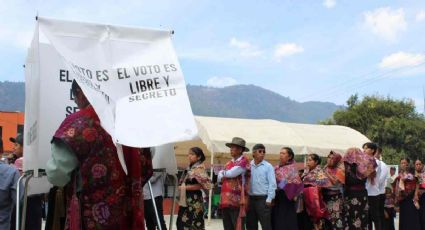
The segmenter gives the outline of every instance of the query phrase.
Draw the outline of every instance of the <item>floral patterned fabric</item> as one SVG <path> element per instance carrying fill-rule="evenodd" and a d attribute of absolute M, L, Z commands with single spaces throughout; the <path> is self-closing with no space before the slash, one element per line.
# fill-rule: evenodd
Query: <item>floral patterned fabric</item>
<path fill-rule="evenodd" d="M 205 167 L 205 165 L 201 163 L 199 164 L 195 163 L 188 171 L 187 178 L 189 180 L 195 179 L 202 187 L 204 190 L 208 190 L 212 188 L 212 184 L 211 183 L 210 178 L 206 172 Z"/>
<path fill-rule="evenodd" d="M 374 173 L 377 166 L 377 164 L 374 158 L 368 155 L 359 149 L 357 148 L 351 148 L 349 149 L 348 149 L 344 157 L 343 156 L 343 161 L 349 164 L 356 164 L 356 175 L 359 179 L 363 179 L 368 177 L 369 176 Z"/>
<path fill-rule="evenodd" d="M 149 151 L 127 147 L 123 147 L 125 161 L 128 169 L 128 175 L 125 174 L 121 166 L 117 155 L 117 151 L 110 136 L 100 125 L 99 119 L 91 106 L 90 106 L 67 117 L 56 132 L 53 141 L 61 141 L 68 145 L 76 156 L 79 162 L 79 176 L 73 178 L 68 187 L 68 203 L 70 196 L 78 192 L 81 208 L 82 229 L 144 229 L 142 187 L 152 174 L 152 167 L 150 153 Z M 75 191 L 73 185 L 77 177 L 81 177 L 80 191 Z M 68 211 L 67 221 L 69 221 L 69 209 Z"/>
<path fill-rule="evenodd" d="M 286 195 L 289 200 L 292 200 L 302 192 L 303 188 L 303 184 L 300 177 L 299 176 L 298 171 L 295 165 L 295 161 L 291 160 L 287 164 L 275 166 L 275 173 L 278 189 L 284 190 Z"/>
<path fill-rule="evenodd" d="M 355 230 L 361 230 L 368 229 L 368 211 L 369 209 L 367 196 L 346 196 L 346 199 L 344 200 L 345 216 L 345 221 L 347 225 L 346 229 Z"/>
<path fill-rule="evenodd" d="M 325 225 L 329 225 L 329 229 L 333 229 L 337 230 L 342 229 L 340 230 L 345 229 L 346 225 L 345 223 L 344 208 L 344 200 L 341 193 L 340 194 L 332 195 L 324 195 L 324 198 L 329 215 L 329 218 Z"/>
<path fill-rule="evenodd" d="M 201 190 L 197 191 L 186 191 L 186 197 L 187 207 L 179 207 L 179 211 L 177 221 L 177 230 L 201 230 L 205 229 L 204 218 L 204 204 Z M 191 167 L 188 171 L 184 181 L 186 185 L 197 184 L 201 184 L 202 188 L 206 190 L 211 189 L 212 185 L 208 176 L 205 170 L 205 165 L 197 163 Z"/>
<path fill-rule="evenodd" d="M 331 187 L 332 185 L 329 179 L 321 167 L 318 165 L 312 170 L 308 170 L 302 175 L 304 185 L 314 186 L 321 187 Z"/>
<path fill-rule="evenodd" d="M 239 208 L 240 206 L 242 186 L 242 181 L 249 182 L 248 173 L 241 175 L 235 178 L 223 178 L 221 193 L 221 197 L 220 208 Z M 248 169 L 250 164 L 248 159 L 246 156 L 242 156 L 241 158 L 235 161 L 230 161 L 226 163 L 225 168 L 227 171 L 234 167 L 238 166 L 243 168 Z M 245 183 L 245 187 L 244 189 L 245 193 L 250 190 L 246 187 L 248 187 L 248 183 Z M 243 176 L 246 178 L 241 177 Z"/>

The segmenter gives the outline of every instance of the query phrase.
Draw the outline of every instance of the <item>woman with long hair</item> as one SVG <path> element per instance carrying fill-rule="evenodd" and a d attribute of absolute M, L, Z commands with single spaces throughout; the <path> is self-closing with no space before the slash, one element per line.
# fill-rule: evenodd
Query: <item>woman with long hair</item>
<path fill-rule="evenodd" d="M 344 164 L 342 161 L 342 156 L 338 153 L 331 151 L 327 159 L 327 164 L 324 169 L 325 173 L 329 178 L 333 186 L 322 190 L 324 200 L 326 204 L 329 215 L 329 219 L 325 222 L 326 228 L 338 230 L 346 228 L 343 209 L 344 205 L 343 193 L 343 186 L 345 183 L 345 171 Z"/>
<path fill-rule="evenodd" d="M 193 147 L 188 152 L 188 156 L 189 166 L 181 178 L 179 187 L 180 193 L 179 211 L 177 221 L 177 229 L 180 230 L 188 229 L 197 230 L 201 230 L 205 229 L 204 218 L 204 209 L 202 191 L 200 190 L 209 190 L 212 186 L 211 182 L 207 173 L 206 172 L 204 164 L 205 156 L 202 150 L 198 147 Z"/>
<path fill-rule="evenodd" d="M 277 189 L 273 207 L 272 210 L 272 229 L 277 230 L 297 230 L 298 228 L 296 208 L 294 199 L 301 194 L 303 188 L 303 184 L 298 173 L 298 171 L 295 165 L 294 154 L 293 150 L 288 147 L 283 147 L 280 151 L 280 161 L 279 165 L 275 166 L 275 173 L 277 184 Z"/>
<path fill-rule="evenodd" d="M 425 229 L 425 174 L 423 162 L 419 159 L 418 158 L 415 162 L 415 168 L 419 186 L 418 191 L 419 204 L 420 208 L 419 210 L 421 226 L 422 229 Z"/>
<path fill-rule="evenodd" d="M 312 153 L 307 156 L 307 168 L 302 177 L 304 185 L 304 195 L 305 211 L 309 218 L 306 221 L 306 225 L 305 229 L 312 229 L 313 226 L 315 230 L 316 229 L 322 229 L 324 221 L 328 216 L 325 203 L 324 203 L 321 191 L 322 188 L 327 188 L 332 186 L 330 180 L 320 165 L 321 161 L 320 157 L 316 154 Z"/>
<path fill-rule="evenodd" d="M 373 157 L 366 154 L 358 148 L 349 148 L 343 158 L 345 170 L 344 203 L 345 221 L 348 229 L 368 229 L 368 196 L 366 188 L 366 182 L 368 177 L 374 174 L 377 164 Z"/>
<path fill-rule="evenodd" d="M 418 188 L 418 180 L 415 176 L 414 168 L 410 166 L 410 160 L 407 158 L 402 158 L 400 161 L 400 167 L 399 174 L 396 179 L 394 183 L 394 187 L 396 199 L 399 209 L 399 230 L 421 230 L 420 221 L 419 211 Z"/>

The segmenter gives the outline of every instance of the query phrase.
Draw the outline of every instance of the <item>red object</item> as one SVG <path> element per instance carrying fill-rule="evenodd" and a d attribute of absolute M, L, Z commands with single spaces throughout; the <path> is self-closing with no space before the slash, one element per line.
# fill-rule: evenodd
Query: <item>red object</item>
<path fill-rule="evenodd" d="M 74 194 L 71 199 L 70 201 L 69 216 L 69 229 L 72 230 L 80 230 L 81 228 L 81 218 L 80 213 L 81 215 L 80 208 L 79 199 L 78 199 L 76 194 Z"/>
<path fill-rule="evenodd" d="M 128 175 L 125 174 L 121 166 L 117 155 L 117 151 L 110 135 L 100 126 L 100 122 L 93 108 L 89 106 L 67 117 L 56 132 L 53 141 L 60 140 L 68 146 L 76 156 L 79 162 L 79 168 L 81 179 L 81 190 L 79 194 L 79 198 L 81 202 L 80 210 L 76 209 L 74 211 L 70 205 L 77 205 L 78 200 L 68 197 L 69 205 L 67 227 L 70 227 L 72 214 L 80 216 L 82 226 L 76 229 L 113 229 L 144 230 L 143 199 L 142 191 L 143 186 L 152 174 L 152 164 L 149 149 L 139 149 L 123 146 L 123 150 L 125 161 L 128 171 Z M 76 195 L 75 189 L 67 192 L 71 195 Z M 71 183 L 75 182 L 75 177 Z M 74 224 L 79 224 L 76 220 Z"/>
<path fill-rule="evenodd" d="M 313 186 L 311 187 L 304 188 L 304 197 L 305 205 L 307 213 L 312 219 L 314 223 L 316 223 L 320 221 L 320 219 L 329 217 L 328 216 L 328 214 L 326 206 L 323 200 L 322 195 L 318 187 Z"/>
<path fill-rule="evenodd" d="M 220 208 L 238 208 L 240 207 L 242 184 L 242 175 L 240 175 L 235 178 L 228 178 L 224 177 L 222 180 L 221 197 Z M 249 166 L 249 162 L 246 156 L 242 156 L 241 160 L 233 161 L 229 161 L 225 166 L 225 170 L 229 170 L 234 167 L 237 166 L 244 168 L 246 168 Z M 248 182 L 249 180 L 248 176 L 245 173 L 245 182 Z"/>

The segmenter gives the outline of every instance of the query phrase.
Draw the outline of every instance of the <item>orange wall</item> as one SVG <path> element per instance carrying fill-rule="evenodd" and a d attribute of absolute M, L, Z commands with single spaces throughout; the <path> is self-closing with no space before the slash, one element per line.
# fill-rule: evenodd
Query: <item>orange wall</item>
<path fill-rule="evenodd" d="M 0 125 L 2 128 L 2 137 L 4 149 L 4 152 L 11 152 L 13 149 L 13 143 L 8 139 L 11 137 L 16 137 L 17 133 L 17 129 L 18 125 L 23 125 L 24 123 L 24 113 L 22 112 L 0 112 Z"/>

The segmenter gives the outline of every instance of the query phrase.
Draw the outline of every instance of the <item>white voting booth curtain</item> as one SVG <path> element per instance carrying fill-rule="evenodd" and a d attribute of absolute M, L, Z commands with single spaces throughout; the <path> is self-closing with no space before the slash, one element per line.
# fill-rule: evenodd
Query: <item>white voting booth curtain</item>
<path fill-rule="evenodd" d="M 102 126 L 112 137 L 117 146 L 124 145 L 136 147 L 166 146 L 157 150 L 157 157 L 164 158 L 161 154 L 168 154 L 168 159 L 174 160 L 164 165 L 165 160 L 154 160 L 156 168 L 172 167 L 166 170 L 176 170 L 176 166 L 169 166 L 175 163 L 174 151 L 166 144 L 193 139 L 197 134 L 197 129 L 187 95 L 183 74 L 173 47 L 169 31 L 64 21 L 38 17 L 36 28 L 25 66 L 26 91 L 24 145 L 25 152 L 24 171 L 43 169 L 51 155 L 50 142 L 54 133 L 66 116 L 77 110 L 70 91 L 72 79 L 77 81 L 98 115 Z M 35 193 L 47 192 L 49 188 L 48 182 L 42 178 L 34 180 L 30 185 L 30 194 Z M 124 170 L 123 155 L 119 154 Z M 44 181 L 42 185 L 38 180 Z"/>

